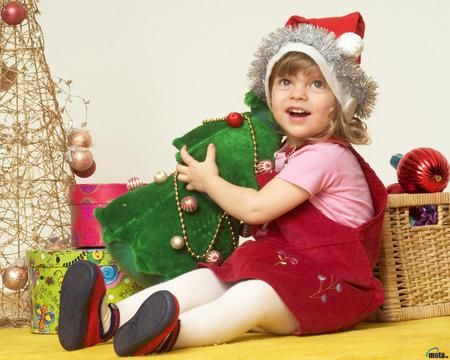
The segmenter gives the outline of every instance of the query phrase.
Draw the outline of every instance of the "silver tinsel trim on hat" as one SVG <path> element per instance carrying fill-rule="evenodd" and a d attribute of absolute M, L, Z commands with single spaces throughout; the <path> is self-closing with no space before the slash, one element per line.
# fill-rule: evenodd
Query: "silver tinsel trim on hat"
<path fill-rule="evenodd" d="M 251 64 L 248 76 L 251 81 L 251 85 L 250 89 L 263 101 L 267 101 L 265 93 L 264 81 L 268 62 L 285 44 L 300 42 L 313 47 L 320 52 L 325 59 L 328 65 L 334 72 L 337 80 L 341 88 L 352 96 L 356 100 L 357 104 L 355 115 L 360 118 L 364 119 L 369 117 L 375 104 L 377 95 L 376 90 L 378 87 L 375 81 L 366 75 L 354 58 L 345 55 L 341 49 L 337 47 L 335 35 L 325 29 L 309 24 L 300 24 L 295 27 L 287 27 L 276 30 L 263 39 L 262 43 L 255 55 L 256 59 Z"/>

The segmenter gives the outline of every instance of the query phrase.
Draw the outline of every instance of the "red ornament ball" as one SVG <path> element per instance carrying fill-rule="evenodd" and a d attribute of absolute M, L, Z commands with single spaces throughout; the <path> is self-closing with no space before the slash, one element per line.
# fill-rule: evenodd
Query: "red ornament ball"
<path fill-rule="evenodd" d="M 242 126 L 243 122 L 243 118 L 241 114 L 236 112 L 232 112 L 227 116 L 226 120 L 229 126 L 236 128 Z"/>
<path fill-rule="evenodd" d="M 196 198 L 192 196 L 187 196 L 183 198 L 181 202 L 181 206 L 182 210 L 188 213 L 191 213 L 196 211 L 198 207 L 198 202 Z"/>
<path fill-rule="evenodd" d="M 27 16 L 25 7 L 20 3 L 16 2 L 9 2 L 2 8 L 1 13 L 1 17 L 3 21 L 9 25 L 18 25 L 23 22 Z"/>
<path fill-rule="evenodd" d="M 81 171 L 76 170 L 72 169 L 72 172 L 77 176 L 81 178 L 85 178 L 89 177 L 95 173 L 96 169 L 96 164 L 94 159 L 92 164 L 87 170 Z"/>
<path fill-rule="evenodd" d="M 222 256 L 220 252 L 216 250 L 210 250 L 206 255 L 206 262 L 211 263 L 216 265 L 220 265 L 222 262 Z"/>
<path fill-rule="evenodd" d="M 405 192 L 402 187 L 401 187 L 399 183 L 395 183 L 388 185 L 386 188 L 388 194 L 398 194 L 405 193 Z"/>
<path fill-rule="evenodd" d="M 424 192 L 428 193 L 441 192 L 446 188 L 449 180 L 449 164 L 446 158 L 438 151 L 431 148 L 417 148 L 412 150 L 403 156 L 398 163 L 397 172 L 398 181 L 401 187 L 408 193 L 419 193 Z"/>

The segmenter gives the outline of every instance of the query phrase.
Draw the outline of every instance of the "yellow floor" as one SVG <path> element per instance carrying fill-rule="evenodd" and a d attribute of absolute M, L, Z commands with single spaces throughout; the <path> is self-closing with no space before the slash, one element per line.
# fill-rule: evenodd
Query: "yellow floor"
<path fill-rule="evenodd" d="M 425 353 L 434 347 L 433 352 L 439 351 L 450 357 L 450 317 L 435 318 L 395 323 L 364 323 L 352 330 L 342 333 L 312 336 L 296 337 L 276 337 L 258 334 L 247 334 L 228 344 L 207 347 L 184 349 L 157 356 L 161 360 L 181 359 L 198 360 L 213 360 L 280 359 L 284 360 L 315 359 L 327 360 L 382 359 L 391 360 L 404 359 L 411 360 L 428 358 Z M 86 359 L 98 360 L 117 359 L 113 349 L 112 342 L 73 352 L 64 351 L 60 346 L 56 335 L 39 335 L 30 333 L 29 329 L 0 329 L 0 360 L 56 359 L 66 360 L 75 359 L 79 360 Z"/>

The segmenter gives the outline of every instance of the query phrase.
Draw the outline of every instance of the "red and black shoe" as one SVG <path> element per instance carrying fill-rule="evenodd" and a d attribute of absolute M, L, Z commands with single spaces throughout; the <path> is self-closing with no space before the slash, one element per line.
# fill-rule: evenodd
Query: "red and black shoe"
<path fill-rule="evenodd" d="M 60 296 L 60 307 L 58 329 L 58 334 L 59 340 L 64 349 L 69 350 L 75 350 L 92 346 L 98 343 L 107 341 L 113 336 L 119 324 L 120 317 L 118 308 L 113 304 L 107 305 L 111 311 L 111 327 L 105 332 L 103 328 L 101 317 L 101 305 L 105 295 L 106 289 L 101 269 L 92 262 L 84 261 L 78 261 L 69 267 L 63 279 Z"/>
<path fill-rule="evenodd" d="M 172 349 L 178 337 L 180 327 L 179 314 L 179 305 L 175 296 L 167 291 L 163 290 L 155 293 L 145 300 L 136 313 L 131 319 L 118 329 L 114 337 L 114 349 L 117 355 L 121 356 L 144 355 L 157 352 L 166 352 Z"/>

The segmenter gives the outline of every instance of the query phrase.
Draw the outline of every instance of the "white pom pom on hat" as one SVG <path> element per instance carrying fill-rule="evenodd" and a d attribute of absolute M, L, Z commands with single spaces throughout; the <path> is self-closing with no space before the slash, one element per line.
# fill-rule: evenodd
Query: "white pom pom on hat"
<path fill-rule="evenodd" d="M 357 58 L 360 56 L 364 48 L 364 43 L 362 38 L 358 34 L 351 32 L 346 32 L 341 35 L 337 40 L 337 46 L 342 50 L 344 54 Z"/>

